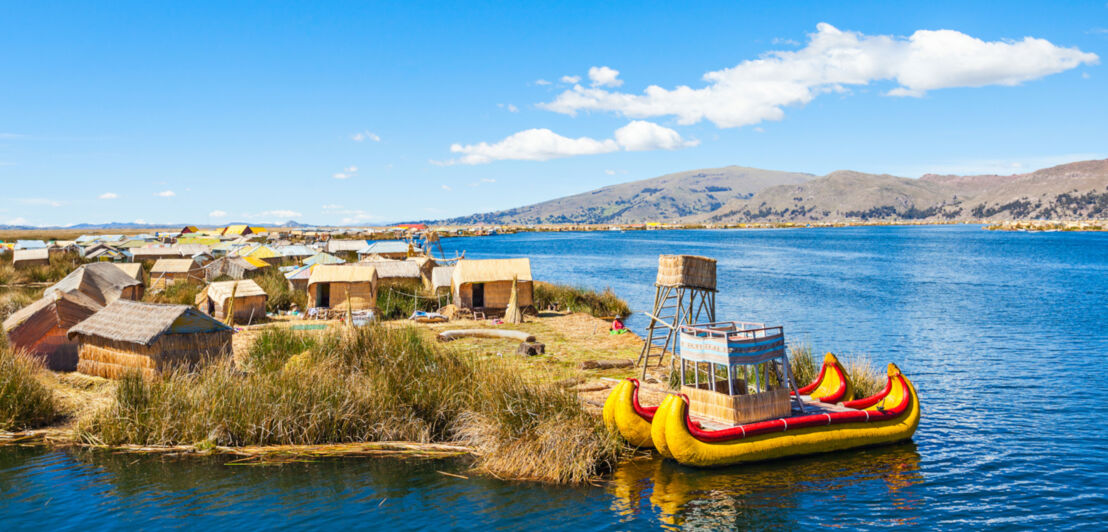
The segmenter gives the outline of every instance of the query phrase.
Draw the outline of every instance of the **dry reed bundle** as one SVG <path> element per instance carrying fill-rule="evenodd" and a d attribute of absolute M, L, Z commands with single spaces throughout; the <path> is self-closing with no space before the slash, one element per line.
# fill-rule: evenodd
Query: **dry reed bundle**
<path fill-rule="evenodd" d="M 690 255 L 660 255 L 656 284 L 662 286 L 681 286 L 711 290 L 716 290 L 716 261 L 710 258 Z"/>
<path fill-rule="evenodd" d="M 519 324 L 523 322 L 523 317 L 518 302 L 518 289 L 517 285 L 518 281 L 518 276 L 513 276 L 511 288 L 511 293 L 503 321 L 510 324 Z"/>

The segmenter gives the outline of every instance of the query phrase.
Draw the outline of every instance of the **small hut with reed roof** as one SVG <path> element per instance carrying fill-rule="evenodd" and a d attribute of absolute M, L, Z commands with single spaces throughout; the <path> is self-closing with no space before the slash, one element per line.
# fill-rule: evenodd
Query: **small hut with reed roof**
<path fill-rule="evenodd" d="M 150 286 L 152 290 L 159 290 L 164 289 L 168 286 L 177 282 L 202 282 L 205 278 L 203 268 L 194 260 L 190 258 L 183 259 L 159 259 L 150 270 Z"/>
<path fill-rule="evenodd" d="M 517 297 L 516 304 L 522 309 L 533 308 L 533 282 L 529 259 L 525 258 L 516 259 L 458 260 L 452 275 L 452 289 L 454 304 L 458 307 L 498 315 L 504 312 L 512 296 L 513 279 L 516 285 Z"/>
<path fill-rule="evenodd" d="M 219 358 L 231 356 L 232 350 L 232 328 L 188 305 L 171 305 L 137 302 L 120 299 L 70 328 L 67 337 L 78 342 L 78 371 L 85 374 L 117 379 L 128 371 L 139 371 L 148 377 L 182 365 L 193 368 L 208 357 Z"/>
<path fill-rule="evenodd" d="M 67 337 L 67 333 L 70 328 L 100 310 L 103 306 L 81 292 L 68 292 L 56 291 L 46 294 L 40 299 L 9 316 L 3 323 L 3 328 L 12 349 L 42 360 L 47 368 L 54 371 L 73 371 L 77 369 L 78 357 L 78 344 Z"/>
<path fill-rule="evenodd" d="M 147 283 L 146 280 L 146 275 L 141 263 L 109 263 L 118 268 L 130 277 L 140 282 L 145 287 Z"/>
<path fill-rule="evenodd" d="M 241 280 L 217 282 L 207 285 L 196 298 L 196 305 L 199 310 L 210 316 L 226 321 L 228 311 L 234 312 L 233 323 L 251 323 L 265 317 L 266 313 L 267 294 L 254 280 Z"/>
<path fill-rule="evenodd" d="M 203 266 L 204 276 L 208 282 L 225 275 L 235 280 L 252 278 L 264 272 L 270 265 L 262 261 L 255 259 L 233 255 L 228 255 L 214 260 L 208 263 Z"/>
<path fill-rule="evenodd" d="M 144 284 L 125 272 L 116 264 L 104 262 L 86 264 L 79 267 L 55 284 L 45 290 L 45 295 L 54 292 L 80 292 L 89 297 L 100 305 L 105 306 L 119 298 L 137 301 L 142 299 L 144 291 Z M 133 264 L 141 268 L 141 264 Z"/>
<path fill-rule="evenodd" d="M 309 307 L 318 308 L 332 308 L 340 310 L 362 310 L 376 308 L 377 288 L 378 277 L 376 270 L 373 266 L 358 264 L 345 264 L 343 265 L 317 265 L 313 267 L 307 286 Z"/>
<path fill-rule="evenodd" d="M 12 265 L 14 269 L 26 269 L 39 266 L 47 266 L 50 264 L 49 255 L 49 251 L 46 247 L 35 249 L 16 249 L 13 253 Z"/>

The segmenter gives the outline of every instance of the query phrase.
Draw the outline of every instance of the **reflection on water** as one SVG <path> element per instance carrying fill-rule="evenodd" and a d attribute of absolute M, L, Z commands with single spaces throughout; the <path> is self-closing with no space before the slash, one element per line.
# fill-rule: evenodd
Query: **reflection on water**
<path fill-rule="evenodd" d="M 796 511 L 816 512 L 828 502 L 843 499 L 864 500 L 871 504 L 887 506 L 885 511 L 824 523 L 824 525 L 874 525 L 913 524 L 918 517 L 918 501 L 911 488 L 924 480 L 919 467 L 920 457 L 913 443 L 849 453 L 841 453 L 710 470 L 694 469 L 656 458 L 635 460 L 622 465 L 614 474 L 608 490 L 613 495 L 612 510 L 625 517 L 651 511 L 666 526 L 700 529 L 794 528 L 798 525 Z M 822 495 L 822 501 L 810 496 L 814 494 Z"/>

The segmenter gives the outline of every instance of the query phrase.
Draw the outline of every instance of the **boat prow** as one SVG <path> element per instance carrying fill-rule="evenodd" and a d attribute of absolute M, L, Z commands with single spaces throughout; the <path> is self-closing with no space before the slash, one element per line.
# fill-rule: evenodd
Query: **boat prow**
<path fill-rule="evenodd" d="M 657 412 L 653 420 L 656 447 L 662 443 L 675 461 L 685 465 L 704 467 L 721 466 L 898 442 L 911 438 L 919 424 L 920 408 L 917 394 L 912 384 L 894 364 L 889 364 L 887 385 L 883 391 L 871 397 L 847 402 L 833 411 L 774 419 L 715 430 L 705 430 L 689 416 L 688 397 L 675 394 L 671 403 Z"/>
<path fill-rule="evenodd" d="M 638 402 L 639 381 L 635 379 L 625 379 L 618 384 L 609 395 L 605 402 L 603 410 L 603 418 L 608 430 L 616 432 L 631 445 L 642 448 L 654 448 L 651 432 L 652 422 L 659 407 L 644 407 Z"/>
<path fill-rule="evenodd" d="M 802 395 L 809 395 L 813 400 L 833 404 L 852 400 L 854 396 L 854 390 L 847 377 L 845 369 L 835 356 L 830 352 L 825 355 L 819 374 L 814 382 L 797 390 Z"/>

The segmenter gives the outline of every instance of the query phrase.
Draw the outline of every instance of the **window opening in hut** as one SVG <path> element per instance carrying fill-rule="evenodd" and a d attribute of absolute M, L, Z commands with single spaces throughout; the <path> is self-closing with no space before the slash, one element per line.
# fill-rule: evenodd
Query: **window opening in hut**
<path fill-rule="evenodd" d="M 317 305 L 320 307 L 330 307 L 330 283 L 321 283 L 317 285 Z"/>
<path fill-rule="evenodd" d="M 472 285 L 472 306 L 475 308 L 482 308 L 485 306 L 484 287 L 484 283 L 476 283 Z"/>

